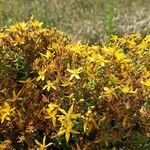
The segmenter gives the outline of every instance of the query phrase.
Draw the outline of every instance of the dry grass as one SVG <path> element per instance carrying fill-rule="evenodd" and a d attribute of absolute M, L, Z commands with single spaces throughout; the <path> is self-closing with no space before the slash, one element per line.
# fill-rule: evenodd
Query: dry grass
<path fill-rule="evenodd" d="M 64 1 L 56 0 L 0 0 L 0 25 L 8 24 L 13 22 L 20 21 L 24 20 L 28 18 L 32 15 L 37 19 L 44 21 L 45 25 L 54 26 L 65 32 L 71 36 L 73 40 L 91 43 L 99 42 L 104 39 L 108 39 L 111 34 L 121 34 L 133 32 L 142 32 L 144 35 L 150 31 L 150 15 L 149 17 L 150 11 L 149 7 L 150 5 L 149 0 L 109 0 L 107 3 L 106 0 L 62 0 Z"/>

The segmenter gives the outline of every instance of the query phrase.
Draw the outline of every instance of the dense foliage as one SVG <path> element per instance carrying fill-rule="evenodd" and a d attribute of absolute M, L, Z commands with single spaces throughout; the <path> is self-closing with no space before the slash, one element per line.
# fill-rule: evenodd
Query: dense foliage
<path fill-rule="evenodd" d="M 40 150 L 49 149 L 66 149 L 78 150 L 111 149 L 115 150 L 119 148 L 138 149 L 146 149 L 150 146 L 149 142 L 150 132 L 150 39 L 150 35 L 143 37 L 139 34 L 133 34 L 122 37 L 113 36 L 109 42 L 104 42 L 99 45 L 84 45 L 80 43 L 74 43 L 63 33 L 53 28 L 42 28 L 42 23 L 31 18 L 28 22 L 23 22 L 12 25 L 8 27 L 3 27 L 0 32 L 0 149 L 9 149 L 13 148 L 20 149 L 35 149 L 39 148 Z"/>

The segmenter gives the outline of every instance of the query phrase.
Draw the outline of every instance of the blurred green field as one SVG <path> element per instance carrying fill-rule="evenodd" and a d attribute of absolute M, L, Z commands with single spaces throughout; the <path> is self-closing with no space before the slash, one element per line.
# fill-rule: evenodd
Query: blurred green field
<path fill-rule="evenodd" d="M 149 0 L 61 0 L 4 0 L 0 0 L 0 26 L 8 24 L 19 21 L 23 21 L 27 19 L 32 15 L 37 19 L 44 22 L 45 26 L 54 26 L 70 35 L 73 40 L 91 43 L 97 43 L 103 40 L 107 40 L 113 34 L 124 34 L 132 32 L 142 32 L 144 35 L 150 31 L 150 5 Z"/>

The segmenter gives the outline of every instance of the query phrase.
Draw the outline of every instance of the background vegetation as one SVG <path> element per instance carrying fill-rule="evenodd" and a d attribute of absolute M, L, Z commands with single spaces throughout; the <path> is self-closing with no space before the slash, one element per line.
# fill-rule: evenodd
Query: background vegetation
<path fill-rule="evenodd" d="M 124 34 L 132 32 L 141 32 L 144 34 L 150 31 L 150 8 L 149 10 L 150 5 L 149 0 L 62 0 L 64 1 L 58 0 L 0 0 L 0 25 L 10 24 L 10 23 L 27 19 L 32 15 L 34 15 L 34 18 L 44 22 L 45 25 L 57 27 L 69 35 L 70 35 L 73 40 L 91 43 L 99 42 L 104 39 L 108 39 L 112 33 L 119 34 Z"/>

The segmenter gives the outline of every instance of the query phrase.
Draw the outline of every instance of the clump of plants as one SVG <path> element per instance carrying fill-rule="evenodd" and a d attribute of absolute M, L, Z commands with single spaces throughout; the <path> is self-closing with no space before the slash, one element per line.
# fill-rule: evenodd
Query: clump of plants
<path fill-rule="evenodd" d="M 150 35 L 143 37 L 139 34 L 132 34 L 120 38 L 114 35 L 109 42 L 104 42 L 99 45 L 84 45 L 80 43 L 74 43 L 63 33 L 53 28 L 43 28 L 41 23 L 32 18 L 27 22 L 22 22 L 2 28 L 0 34 L 0 127 L 0 149 L 9 149 L 13 148 L 20 149 L 41 149 L 39 150 L 54 149 L 75 150 L 110 149 L 127 148 L 133 148 L 140 149 L 142 144 L 145 149 L 149 147 L 150 127 L 150 66 Z M 133 139 L 133 144 L 130 143 Z"/>

